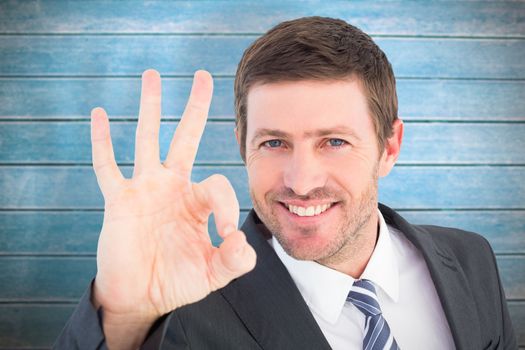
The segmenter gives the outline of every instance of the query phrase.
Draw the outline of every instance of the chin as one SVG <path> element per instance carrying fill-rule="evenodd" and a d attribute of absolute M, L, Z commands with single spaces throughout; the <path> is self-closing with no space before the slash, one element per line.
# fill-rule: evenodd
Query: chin
<path fill-rule="evenodd" d="M 278 233 L 274 233 L 274 236 L 287 254 L 297 260 L 321 260 L 334 254 L 338 249 L 341 244 L 337 238 L 333 236 L 332 240 L 327 240 L 326 237 L 322 237 L 318 234 L 312 233 L 305 235 L 301 233 L 294 237 L 281 231 Z"/>

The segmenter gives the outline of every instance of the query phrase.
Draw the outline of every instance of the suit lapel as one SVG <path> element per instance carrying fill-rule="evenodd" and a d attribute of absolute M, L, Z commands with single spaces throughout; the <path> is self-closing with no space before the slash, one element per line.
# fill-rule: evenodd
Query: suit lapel
<path fill-rule="evenodd" d="M 421 252 L 426 262 L 451 330 L 454 340 L 457 349 L 482 349 L 480 342 L 481 336 L 478 315 L 470 287 L 463 270 L 453 253 L 445 246 L 439 246 L 425 228 L 411 225 L 393 210 L 380 203 L 379 207 L 387 223 L 399 229 Z"/>
<path fill-rule="evenodd" d="M 232 282 L 220 291 L 221 293 L 231 305 L 252 335 L 263 349 L 284 349 L 299 348 L 330 349 L 329 345 L 303 299 L 287 270 L 267 241 L 271 236 L 252 210 L 241 228 L 246 234 L 249 242 L 257 253 L 257 265 L 251 272 Z"/>
<path fill-rule="evenodd" d="M 232 306 L 253 336 L 263 349 L 313 348 L 318 349 L 330 349 L 329 345 L 286 269 L 267 241 L 271 236 L 252 210 L 241 228 L 247 235 L 248 241 L 254 248 L 257 254 L 257 264 L 254 270 L 231 283 L 220 291 Z M 387 223 L 399 229 L 421 252 L 426 262 L 451 330 L 457 350 L 481 349 L 480 341 L 481 337 L 477 310 L 473 300 L 471 289 L 462 268 L 453 253 L 445 246 L 439 245 L 423 227 L 411 225 L 393 210 L 379 203 L 380 209 Z"/>

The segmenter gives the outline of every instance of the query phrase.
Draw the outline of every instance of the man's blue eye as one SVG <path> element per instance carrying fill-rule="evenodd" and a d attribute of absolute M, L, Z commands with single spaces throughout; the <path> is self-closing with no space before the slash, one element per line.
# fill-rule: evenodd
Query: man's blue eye
<path fill-rule="evenodd" d="M 345 141 L 341 139 L 330 139 L 329 142 L 331 146 L 335 147 L 339 147 L 345 144 Z"/>
<path fill-rule="evenodd" d="M 282 145 L 282 141 L 278 140 L 270 140 L 265 142 L 265 145 L 271 148 L 277 148 L 281 146 Z"/>

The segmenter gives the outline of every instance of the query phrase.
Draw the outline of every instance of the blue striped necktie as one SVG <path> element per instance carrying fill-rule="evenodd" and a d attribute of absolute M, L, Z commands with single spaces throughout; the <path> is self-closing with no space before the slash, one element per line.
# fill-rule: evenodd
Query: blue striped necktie
<path fill-rule="evenodd" d="M 394 338 L 386 321 L 383 316 L 377 298 L 375 288 L 371 281 L 362 279 L 364 280 L 356 280 L 353 285 L 347 298 L 347 300 L 355 305 L 366 317 L 365 328 L 365 336 L 363 342 L 363 350 L 383 350 L 385 349 L 396 350 L 400 349 Z"/>

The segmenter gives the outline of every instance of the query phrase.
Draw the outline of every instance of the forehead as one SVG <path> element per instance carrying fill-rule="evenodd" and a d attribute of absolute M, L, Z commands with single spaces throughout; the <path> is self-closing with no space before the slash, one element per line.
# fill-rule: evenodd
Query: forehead
<path fill-rule="evenodd" d="M 292 133 L 301 132 L 301 133 L 338 126 L 345 126 L 353 129 L 362 134 L 373 132 L 373 125 L 368 111 L 367 100 L 359 80 L 352 77 L 352 79 L 333 81 L 315 81 L 309 80 L 280 82 L 255 85 L 249 90 L 247 98 L 247 138 L 258 129 L 265 128 L 279 129 Z"/>

